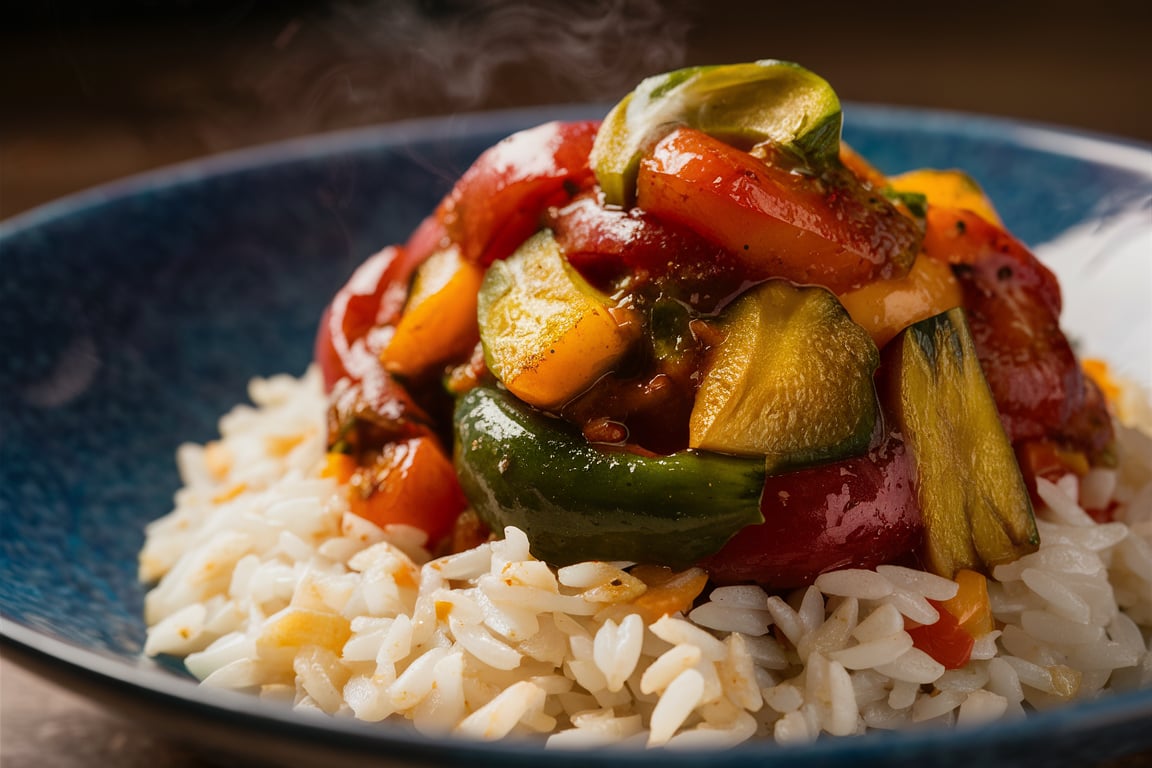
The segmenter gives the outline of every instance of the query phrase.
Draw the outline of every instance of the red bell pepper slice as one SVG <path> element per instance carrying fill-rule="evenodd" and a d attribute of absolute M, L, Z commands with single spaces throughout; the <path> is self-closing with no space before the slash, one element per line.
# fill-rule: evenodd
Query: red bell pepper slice
<path fill-rule="evenodd" d="M 739 530 L 722 549 L 700 563 L 716 583 L 728 584 L 752 581 L 776 589 L 788 589 L 810 584 L 823 572 L 849 567 L 866 568 L 900 559 L 920 544 L 923 532 L 918 503 L 911 487 L 911 466 L 902 440 L 895 435 L 863 456 L 768 477 L 760 503 L 765 522 Z"/>
<path fill-rule="evenodd" d="M 686 225 L 740 257 L 750 279 L 781 277 L 802 284 L 818 284 L 840 293 L 876 280 L 906 275 L 919 251 L 921 234 L 914 220 L 902 214 L 881 195 L 867 188 L 853 173 L 838 165 L 817 172 L 797 166 L 780 150 L 766 162 L 699 131 L 683 126 L 666 135 L 641 162 L 637 185 L 637 206 L 653 215 Z"/>
<path fill-rule="evenodd" d="M 1106 404 L 1096 385 L 1086 376 L 1058 322 L 1062 299 L 1056 277 L 1022 244 L 1004 230 L 970 211 L 932 207 L 928 208 L 924 246 L 927 256 L 950 263 L 962 289 L 964 309 L 981 366 L 997 405 L 1005 429 L 1011 442 L 1053 438 L 1083 451 L 1091 461 L 1113 441 L 1113 431 Z"/>
<path fill-rule="evenodd" d="M 935 623 L 927 625 L 917 625 L 906 630 L 912 638 L 915 647 L 926 653 L 949 670 L 960 669 L 970 660 L 976 640 L 940 602 L 929 600 L 939 612 L 939 618 Z"/>
<path fill-rule="evenodd" d="M 562 205 L 594 182 L 588 160 L 599 121 L 570 122 L 552 122 L 514 134 L 484 152 L 464 174 L 438 208 L 437 215 L 451 240 L 460 246 L 463 259 L 485 266 L 508 255 L 541 227 L 541 215 L 549 206 Z"/>
<path fill-rule="evenodd" d="M 378 335 L 379 329 L 397 319 L 406 298 L 408 282 L 413 271 L 423 257 L 418 252 L 398 246 L 391 246 L 370 257 L 358 267 L 348 281 L 337 293 L 322 315 L 314 348 L 314 358 L 322 373 L 326 391 L 331 391 L 336 382 L 343 378 L 359 381 L 379 367 L 378 355 L 386 339 Z"/>

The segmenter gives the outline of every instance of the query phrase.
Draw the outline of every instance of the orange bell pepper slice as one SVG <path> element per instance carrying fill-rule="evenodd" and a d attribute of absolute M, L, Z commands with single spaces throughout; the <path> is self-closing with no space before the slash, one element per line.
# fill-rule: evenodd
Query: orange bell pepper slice
<path fill-rule="evenodd" d="M 458 248 L 452 247 L 433 253 L 418 269 L 406 307 L 396 326 L 393 336 L 381 354 L 381 361 L 387 371 L 411 378 L 419 377 L 437 364 L 466 358 L 479 339 L 476 316 L 477 308 L 477 295 L 483 276 L 483 268 L 462 259 Z"/>
<path fill-rule="evenodd" d="M 927 201 L 930 206 L 964 209 L 973 212 L 988 222 L 1002 227 L 1002 222 L 991 201 L 976 181 L 961 171 L 953 170 L 919 169 L 889 178 L 889 183 L 894 190 L 901 192 L 915 192 L 925 195 Z"/>
<path fill-rule="evenodd" d="M 959 586 L 956 596 L 945 601 L 929 600 L 939 612 L 939 619 L 934 624 L 910 626 L 907 630 L 913 640 L 914 646 L 928 654 L 947 669 L 959 669 L 969 661 L 977 638 L 995 629 L 985 577 L 976 571 L 961 568 L 954 577 Z"/>

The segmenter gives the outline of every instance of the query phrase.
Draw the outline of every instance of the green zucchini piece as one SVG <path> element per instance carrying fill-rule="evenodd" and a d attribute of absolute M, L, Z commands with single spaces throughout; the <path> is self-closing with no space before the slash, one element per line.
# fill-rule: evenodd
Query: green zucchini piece
<path fill-rule="evenodd" d="M 526 531 L 534 556 L 558 566 L 588 560 L 625 560 L 681 567 L 719 550 L 742 527 L 763 522 L 759 502 L 765 479 L 763 462 L 686 450 L 669 456 L 646 456 L 592 445 L 569 423 L 542 414 L 500 389 L 479 386 L 459 399 L 455 412 L 455 466 L 463 489 L 479 517 L 497 534 L 510 524 Z"/>
<path fill-rule="evenodd" d="M 727 309 L 721 319 L 724 338 L 716 347 L 699 388 L 689 422 L 689 447 L 731 454 L 764 456 L 768 473 L 865 453 L 876 425 L 878 410 L 873 375 L 879 364 L 878 350 L 866 331 L 854 323 L 835 296 L 822 287 L 798 287 L 784 280 L 771 280 L 751 289 Z"/>
<path fill-rule="evenodd" d="M 628 310 L 612 308 L 608 298 L 598 293 L 569 264 L 550 230 L 543 230 L 527 240 L 507 259 L 496 261 L 488 268 L 479 291 L 477 312 L 480 337 L 488 369 L 518 397 L 540 408 L 557 408 L 585 390 L 622 357 L 640 333 L 642 326 Z"/>
<path fill-rule="evenodd" d="M 842 116 L 838 96 L 825 80 L 795 63 L 773 60 L 765 60 L 748 63 L 685 68 L 647 78 L 613 108 L 602 123 L 595 140 L 590 161 L 607 204 L 625 206 L 633 200 L 639 163 L 644 153 L 677 125 L 687 125 L 746 150 L 767 140 L 789 147 L 817 166 L 838 156 Z"/>
<path fill-rule="evenodd" d="M 890 343 L 893 359 L 890 400 L 916 469 L 916 487 L 925 529 L 924 555 L 928 569 L 951 579 L 957 570 L 966 568 L 987 572 L 996 565 L 1012 561 L 1037 549 L 1040 542 L 1028 491 L 981 368 L 962 309 L 956 308 L 910 326 Z"/>

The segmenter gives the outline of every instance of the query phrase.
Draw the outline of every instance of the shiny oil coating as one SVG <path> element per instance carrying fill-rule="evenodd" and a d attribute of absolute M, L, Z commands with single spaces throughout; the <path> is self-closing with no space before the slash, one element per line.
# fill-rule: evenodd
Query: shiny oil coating
<path fill-rule="evenodd" d="M 456 406 L 456 465 L 461 484 L 479 516 L 495 532 L 513 524 L 527 533 L 534 556 L 560 566 L 589 559 L 626 560 L 678 566 L 689 564 L 718 550 L 740 527 L 761 522 L 760 501 L 765 476 L 764 461 L 693 451 L 653 457 L 588 444 L 580 434 L 561 421 L 537 413 L 502 390 L 480 386 L 463 396 Z"/>

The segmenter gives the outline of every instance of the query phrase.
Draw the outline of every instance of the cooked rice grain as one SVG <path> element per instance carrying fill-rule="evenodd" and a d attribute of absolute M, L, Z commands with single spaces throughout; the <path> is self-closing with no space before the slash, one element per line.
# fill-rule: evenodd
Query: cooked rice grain
<path fill-rule="evenodd" d="M 1118 426 L 1124 461 L 1118 470 L 1094 470 L 1083 478 L 1040 483 L 1041 550 L 997 569 L 989 588 L 998 629 L 978 639 L 970 663 L 952 672 L 912 645 L 904 620 L 931 624 L 939 615 L 930 602 L 955 595 L 955 582 L 896 565 L 823 574 L 811 588 L 774 596 L 755 586 L 717 587 L 685 617 L 676 613 L 647 625 L 623 608 L 646 588 L 623 563 L 589 562 L 553 569 L 531 557 L 527 536 L 515 528 L 472 550 L 431 561 L 418 530 L 399 526 L 384 530 L 350 513 L 337 482 L 322 477 L 325 403 L 316 371 L 299 380 L 284 376 L 252 382 L 252 406 L 239 406 L 220 420 L 220 440 L 176 452 L 183 481 L 172 513 L 150 525 L 140 561 L 141 579 L 158 582 L 146 598 L 147 653 L 183 655 L 187 669 L 206 685 L 257 692 L 264 697 L 371 722 L 406 717 L 421 732 L 485 739 L 546 734 L 548 747 L 567 748 L 613 743 L 692 748 L 723 746 L 758 737 L 790 743 L 924 723 L 967 725 L 1012 717 L 1104 691 L 1152 685 L 1152 439 Z M 1099 507 L 1111 497 L 1121 503 L 1116 522 L 1098 526 L 1081 505 Z"/>

